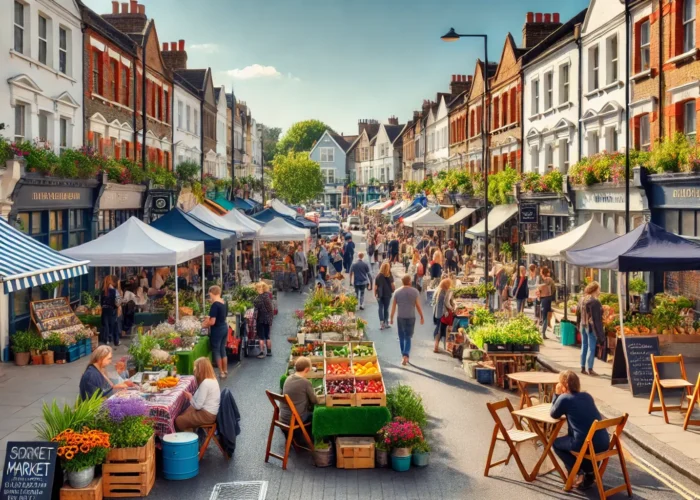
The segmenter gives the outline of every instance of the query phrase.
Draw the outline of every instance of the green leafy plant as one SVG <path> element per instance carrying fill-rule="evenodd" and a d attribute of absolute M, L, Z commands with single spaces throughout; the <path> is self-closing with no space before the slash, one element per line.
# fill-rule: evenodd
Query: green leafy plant
<path fill-rule="evenodd" d="M 139 334 L 136 342 L 132 342 L 128 349 L 128 352 L 131 356 L 135 364 L 138 371 L 144 371 L 145 366 L 149 365 L 152 361 L 151 351 L 158 347 L 158 340 L 151 336 L 144 334 Z"/>
<path fill-rule="evenodd" d="M 387 403 L 387 407 L 393 418 L 402 417 L 417 424 L 422 429 L 427 426 L 427 416 L 422 399 L 410 386 L 399 384 L 390 389 L 386 395 Z"/>
<path fill-rule="evenodd" d="M 471 326 L 477 326 L 486 325 L 495 323 L 495 316 L 485 307 L 477 307 L 472 311 L 471 318 Z"/>
<path fill-rule="evenodd" d="M 495 205 L 506 204 L 512 200 L 514 192 L 513 189 L 516 183 L 519 182 L 519 176 L 516 170 L 508 166 L 504 170 L 489 176 L 488 197 L 489 202 Z"/>
<path fill-rule="evenodd" d="M 694 147 L 689 141 L 686 135 L 678 131 L 673 137 L 666 137 L 662 140 L 657 141 L 654 145 L 651 152 L 649 160 L 649 166 L 652 171 L 658 173 L 686 171 L 693 171 L 688 168 L 692 151 Z"/>
<path fill-rule="evenodd" d="M 431 450 L 429 444 L 426 439 L 423 439 L 423 440 L 419 442 L 413 446 L 412 451 L 415 453 L 429 453 Z"/>
<path fill-rule="evenodd" d="M 96 419 L 96 426 L 110 435 L 111 444 L 113 448 L 128 448 L 141 447 L 146 445 L 154 432 L 152 420 L 148 417 L 149 413 L 148 405 L 140 398 L 112 398 L 105 401 L 101 410 Z"/>
<path fill-rule="evenodd" d="M 89 309 L 93 309 L 97 307 L 99 303 L 94 292 L 92 294 L 86 290 L 81 293 L 81 303 Z"/>
<path fill-rule="evenodd" d="M 147 166 L 147 176 L 155 185 L 167 188 L 174 188 L 177 183 L 177 179 L 175 175 L 165 167 L 150 162 Z"/>
<path fill-rule="evenodd" d="M 646 293 L 647 289 L 647 285 L 644 279 L 639 278 L 635 278 L 630 280 L 628 286 L 630 293 L 636 295 L 640 295 Z"/>
<path fill-rule="evenodd" d="M 56 332 L 51 332 L 47 337 L 46 341 L 48 347 L 57 346 L 63 346 L 67 345 L 64 338 L 60 333 Z"/>
<path fill-rule="evenodd" d="M 314 449 L 317 450 L 328 450 L 330 447 L 330 443 L 327 441 L 323 439 L 315 439 L 314 442 Z"/>
<path fill-rule="evenodd" d="M 175 169 L 175 174 L 178 180 L 184 184 L 190 184 L 195 181 L 199 179 L 200 175 L 200 168 L 199 164 L 193 161 L 184 161 L 178 165 Z"/>
<path fill-rule="evenodd" d="M 477 286 L 477 294 L 479 298 L 487 298 L 491 294 L 496 292 L 495 286 L 490 282 L 486 283 L 482 283 Z"/>
<path fill-rule="evenodd" d="M 42 407 L 43 421 L 34 425 L 35 430 L 39 439 L 43 441 L 50 441 L 62 432 L 68 429 L 81 429 L 86 426 L 92 427 L 101 408 L 103 400 L 101 391 L 97 391 L 88 399 L 83 400 L 78 396 L 73 406 L 64 403 L 63 409 L 59 408 L 55 398 L 50 405 L 44 402 Z"/>
<path fill-rule="evenodd" d="M 41 289 L 51 295 L 53 294 L 54 290 L 61 287 L 63 283 L 62 281 L 53 281 L 55 282 L 46 283 L 42 285 L 41 284 Z"/>
<path fill-rule="evenodd" d="M 15 353 L 29 353 L 35 344 L 34 338 L 37 336 L 30 331 L 24 330 L 22 331 L 18 331 L 10 337 L 12 351 Z"/>

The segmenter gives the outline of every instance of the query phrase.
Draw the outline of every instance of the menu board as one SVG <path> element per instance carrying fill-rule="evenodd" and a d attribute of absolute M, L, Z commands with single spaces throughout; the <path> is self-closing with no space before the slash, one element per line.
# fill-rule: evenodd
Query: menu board
<path fill-rule="evenodd" d="M 650 393 L 652 388 L 654 375 L 650 355 L 660 355 L 658 336 L 627 336 L 624 340 L 624 345 L 627 356 L 626 361 L 622 345 L 623 339 L 618 337 L 613 364 L 612 379 L 613 384 L 629 382 L 633 396 Z"/>
<path fill-rule="evenodd" d="M 0 490 L 0 500 L 51 500 L 57 459 L 58 444 L 47 442 L 8 442 L 3 470 L 2 484 Z"/>

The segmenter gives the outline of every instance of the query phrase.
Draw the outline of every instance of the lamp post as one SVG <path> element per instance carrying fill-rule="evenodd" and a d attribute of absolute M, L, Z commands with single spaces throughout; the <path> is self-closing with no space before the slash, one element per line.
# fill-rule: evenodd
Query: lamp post
<path fill-rule="evenodd" d="M 440 38 L 447 42 L 454 42 L 462 38 L 479 38 L 483 40 L 484 48 L 483 78 L 484 82 L 484 90 L 482 94 L 482 164 L 484 184 L 484 207 L 485 211 L 484 226 L 484 243 L 485 247 L 484 258 L 484 267 L 485 283 L 488 284 L 489 274 L 489 240 L 488 217 L 488 169 L 489 165 L 488 142 L 490 115 L 490 110 L 486 105 L 486 96 L 489 92 L 488 71 L 488 38 L 486 34 L 457 34 L 453 27 L 448 32 Z"/>
<path fill-rule="evenodd" d="M 264 167 L 265 169 L 264 160 L 264 142 L 263 137 L 264 133 L 264 129 L 263 125 L 258 125 L 258 128 L 260 140 L 260 150 L 261 180 L 261 193 L 262 203 L 264 207 L 265 201 L 265 194 L 264 173 Z"/>

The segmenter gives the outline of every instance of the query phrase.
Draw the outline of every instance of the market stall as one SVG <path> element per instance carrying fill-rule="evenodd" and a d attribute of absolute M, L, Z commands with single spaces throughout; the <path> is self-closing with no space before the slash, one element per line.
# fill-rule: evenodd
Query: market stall
<path fill-rule="evenodd" d="M 260 247 L 259 251 L 261 263 L 262 276 L 274 280 L 275 288 L 279 290 L 286 290 L 299 287 L 298 280 L 293 259 L 288 256 L 294 252 L 293 242 L 302 242 L 304 251 L 307 252 L 310 244 L 310 234 L 308 230 L 296 227 L 290 224 L 283 218 L 276 218 L 264 225 L 258 232 L 255 239 Z"/>

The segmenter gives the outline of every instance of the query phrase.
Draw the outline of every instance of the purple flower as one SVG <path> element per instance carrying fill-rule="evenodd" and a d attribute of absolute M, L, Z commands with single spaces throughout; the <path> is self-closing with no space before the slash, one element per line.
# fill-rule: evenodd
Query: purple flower
<path fill-rule="evenodd" d="M 110 398 L 102 405 L 109 417 L 113 422 L 118 423 L 127 417 L 142 416 L 147 416 L 149 412 L 149 407 L 143 399 L 139 398 Z"/>

